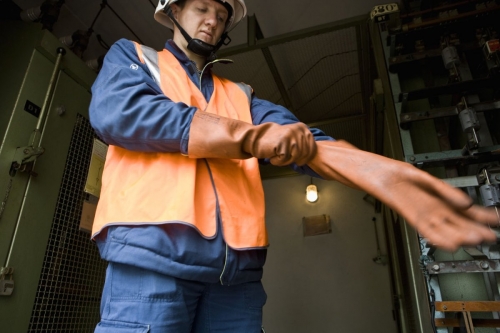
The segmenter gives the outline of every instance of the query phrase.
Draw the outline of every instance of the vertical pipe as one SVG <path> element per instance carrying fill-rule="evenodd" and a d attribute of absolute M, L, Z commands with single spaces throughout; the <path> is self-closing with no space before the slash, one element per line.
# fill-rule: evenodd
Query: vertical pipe
<path fill-rule="evenodd" d="M 56 60 L 52 74 L 45 97 L 38 120 L 36 127 L 32 135 L 29 146 L 34 147 L 39 145 L 39 141 L 41 136 L 42 125 L 48 109 L 56 83 L 62 58 L 66 53 L 65 49 L 61 47 L 57 49 L 57 56 Z"/>

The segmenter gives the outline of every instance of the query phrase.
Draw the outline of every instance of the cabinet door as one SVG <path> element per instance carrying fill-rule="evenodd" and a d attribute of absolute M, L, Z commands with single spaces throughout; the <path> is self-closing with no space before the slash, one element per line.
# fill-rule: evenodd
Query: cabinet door
<path fill-rule="evenodd" d="M 15 269 L 14 275 L 15 287 L 14 293 L 8 297 L 0 297 L 0 321 L 4 327 L 9 327 L 12 332 L 39 332 L 56 331 L 76 332 L 91 331 L 99 319 L 100 292 L 103 284 L 105 264 L 100 260 L 95 246 L 90 240 L 90 235 L 79 230 L 79 222 L 84 195 L 83 190 L 89 163 L 92 142 L 94 135 L 87 118 L 90 93 L 62 71 L 60 72 L 43 131 L 41 145 L 46 152 L 36 160 L 34 171 L 39 175 L 28 177 L 25 194 L 20 206 L 15 231 L 11 239 L 7 265 Z"/>
<path fill-rule="evenodd" d="M 2 113 L 8 113 L 8 117 L 2 117 L 8 121 L 3 126 L 5 130 L 0 147 L 0 205 L 4 205 L 4 209 L 0 219 L 0 266 L 5 264 L 19 215 L 19 211 L 24 199 L 29 177 L 26 173 L 17 173 L 15 177 L 10 177 L 9 170 L 15 158 L 16 150 L 20 147 L 27 146 L 31 135 L 36 126 L 38 119 L 36 115 L 25 110 L 26 104 L 41 107 L 43 103 L 54 66 L 54 64 L 37 51 L 32 51 L 28 67 L 18 66 L 26 69 L 25 73 L 20 75 L 22 79 L 22 83 L 18 90 L 9 92 L 17 96 L 15 102 L 10 105 L 11 109 L 1 109 Z M 9 81 L 8 77 L 0 77 L 1 81 Z"/>

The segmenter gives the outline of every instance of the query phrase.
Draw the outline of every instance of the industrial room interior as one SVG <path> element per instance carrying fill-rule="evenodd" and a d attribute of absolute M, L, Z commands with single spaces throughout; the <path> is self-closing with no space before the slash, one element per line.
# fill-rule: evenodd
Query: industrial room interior
<path fill-rule="evenodd" d="M 500 1 L 466 0 L 404 0 L 398 3 L 381 3 L 375 0 L 343 1 L 285 1 L 247 0 L 248 16 L 230 35 L 232 42 L 219 51 L 219 57 L 233 59 L 234 64 L 216 64 L 213 69 L 218 75 L 249 84 L 258 97 L 286 107 L 308 126 L 318 128 L 333 138 L 346 140 L 361 149 L 409 163 L 466 192 L 477 204 L 498 209 L 500 202 Z M 106 266 L 90 238 L 86 212 L 98 200 L 87 187 L 96 136 L 87 118 L 92 86 L 109 46 L 123 37 L 160 50 L 173 33 L 152 19 L 158 0 L 117 1 L 113 0 L 4 0 L 0 2 L 0 106 L 0 173 L 0 331 L 5 333 L 44 332 L 92 332 L 99 319 L 99 307 Z M 268 296 L 263 325 L 267 333 L 340 332 L 410 333 L 500 332 L 500 244 L 463 247 L 453 253 L 438 249 L 405 223 L 404 219 L 371 196 L 338 183 L 297 174 L 291 168 L 262 165 L 260 170 L 263 181 L 270 246 L 262 280 Z M 314 184 L 318 198 L 308 202 L 305 191 Z M 492 227 L 500 240 L 500 228 Z"/>

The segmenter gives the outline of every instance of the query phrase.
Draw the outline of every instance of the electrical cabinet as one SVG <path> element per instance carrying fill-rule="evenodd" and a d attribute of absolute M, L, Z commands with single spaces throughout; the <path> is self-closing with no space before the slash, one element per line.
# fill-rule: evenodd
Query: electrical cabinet
<path fill-rule="evenodd" d="M 2 268 L 0 291 L 0 323 L 4 332 L 92 332 L 99 319 L 100 294 L 104 281 L 105 263 L 101 260 L 89 234 L 79 229 L 81 210 L 85 195 L 83 191 L 90 159 L 94 134 L 88 120 L 88 108 L 91 96 L 90 87 L 95 78 L 95 73 L 84 65 L 83 61 L 65 49 L 53 35 L 39 26 L 20 22 L 2 21 L 0 25 L 0 66 L 2 74 L 0 78 L 0 136 L 2 140 L 0 152 L 0 263 Z"/>
<path fill-rule="evenodd" d="M 375 7 L 372 13 L 372 39 L 378 71 L 385 101 L 385 107 L 378 107 L 379 113 L 384 115 L 384 121 L 378 123 L 379 128 L 383 128 L 384 154 L 403 160 L 436 176 L 467 193 L 476 204 L 491 207 L 498 212 L 500 187 L 500 52 L 498 40 L 500 6 L 497 1 L 477 2 L 446 2 L 402 1 L 407 10 L 399 12 L 396 4 Z M 392 228 L 389 236 L 393 251 L 393 275 L 396 282 L 397 304 L 402 331 L 417 332 L 498 332 L 500 328 L 500 257 L 498 244 L 485 244 L 475 247 L 463 247 L 454 253 L 441 251 L 424 239 L 386 208 L 385 214 Z M 492 226 L 499 240 L 500 232 L 496 226 Z"/>

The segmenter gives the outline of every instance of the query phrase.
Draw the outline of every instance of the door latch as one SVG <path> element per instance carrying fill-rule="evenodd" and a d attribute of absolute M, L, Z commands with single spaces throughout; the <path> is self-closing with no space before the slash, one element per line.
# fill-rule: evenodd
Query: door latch
<path fill-rule="evenodd" d="M 38 157 L 44 153 L 44 148 L 38 147 L 27 146 L 25 147 L 21 147 L 16 150 L 15 157 L 13 162 L 11 166 L 10 175 L 12 178 L 16 172 L 24 172 L 28 173 L 33 176 L 37 176 L 37 174 L 33 171 L 33 167 L 34 163 Z"/>
<path fill-rule="evenodd" d="M 1 267 L 0 272 L 0 296 L 11 296 L 14 290 L 14 282 L 13 277 L 14 269 L 10 267 Z"/>

